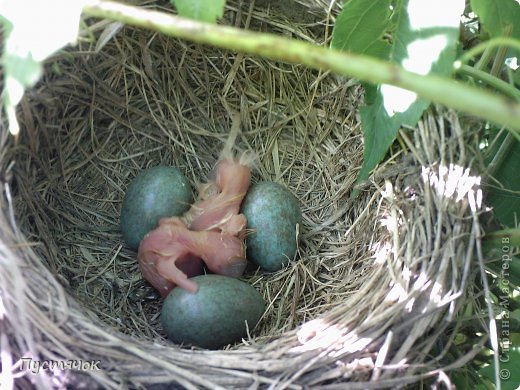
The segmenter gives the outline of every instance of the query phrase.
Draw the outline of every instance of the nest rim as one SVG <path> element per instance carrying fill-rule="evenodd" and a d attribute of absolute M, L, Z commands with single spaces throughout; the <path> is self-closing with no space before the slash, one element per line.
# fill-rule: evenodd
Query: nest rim
<path fill-rule="evenodd" d="M 359 199 L 349 198 L 363 157 L 360 126 L 354 111 L 362 91 L 335 76 L 174 41 L 127 27 L 95 55 L 90 42 L 87 50 L 78 50 L 61 71 L 73 81 L 68 84 L 51 70 L 37 88 L 28 94 L 21 122 L 26 131 L 18 141 L 3 137 L 4 202 L 8 210 L 2 214 L 0 251 L 8 261 L 2 263 L 2 296 L 7 322 L 8 348 L 13 355 L 47 359 L 104 360 L 102 371 L 67 371 L 59 381 L 90 386 L 147 385 L 173 382 L 188 388 L 205 387 L 214 388 L 258 386 L 298 388 L 315 385 L 360 388 L 400 386 L 437 375 L 443 368 L 436 358 L 424 356 L 435 349 L 434 339 L 458 319 L 456 314 L 464 301 L 454 296 L 464 294 L 475 271 L 470 265 L 478 227 L 477 211 L 471 209 L 471 191 L 457 193 L 463 200 L 455 201 L 431 183 L 447 174 L 468 163 L 467 141 L 455 114 L 435 107 L 418 125 L 415 133 L 400 132 L 410 152 L 406 157 L 399 153 L 379 166 L 369 182 L 363 183 Z M 201 181 L 216 160 L 237 112 L 242 126 L 236 145 L 238 152 L 254 150 L 259 156 L 252 180 L 271 179 L 283 182 L 303 200 L 304 219 L 299 259 L 280 272 L 267 276 L 259 271 L 249 273 L 245 279 L 263 293 L 268 309 L 255 336 L 225 350 L 213 351 L 175 347 L 157 330 L 157 316 L 150 311 L 156 297 L 139 279 L 132 253 L 123 246 L 112 219 L 130 178 L 143 168 L 161 162 L 183 167 L 193 185 Z M 167 53 L 172 46 L 182 53 L 183 66 L 168 60 L 151 70 L 146 61 L 160 59 L 150 40 L 161 40 L 157 46 Z M 59 379 L 45 373 L 28 379 L 43 386 Z M 196 73 L 194 64 L 202 58 L 216 73 Z M 97 310 L 92 303 L 99 291 L 108 306 Z M 156 86 L 158 79 L 169 86 L 172 79 L 178 83 L 176 92 Z M 85 194 L 77 189 L 89 183 L 99 179 L 91 193 Z M 261 11 L 251 17 L 262 26 L 267 17 Z M 101 212 L 85 207 L 105 199 Z M 116 268 L 130 281 L 118 285 Z M 314 96 L 297 96 L 312 84 Z M 122 100 L 130 109 L 113 114 Z M 118 72 L 113 72 L 115 53 L 120 53 Z M 86 231 L 93 236 L 79 244 L 78 238 Z M 121 309 L 132 309 L 130 318 L 118 314 Z M 106 285 L 110 271 L 117 287 Z M 113 85 L 130 87 L 119 95 Z M 118 296 L 107 293 L 111 288 L 122 290 Z M 101 230 L 93 233 L 91 228 L 101 221 Z M 90 278 L 86 276 L 91 268 L 100 269 Z M 56 97 L 67 96 L 66 103 L 58 103 Z M 441 227 L 435 224 L 437 215 L 442 215 Z M 77 245 L 74 251 L 67 247 L 73 241 Z M 425 299 L 436 292 L 436 301 Z M 439 241 L 457 235 L 446 244 Z M 212 97 L 217 89 L 226 93 Z M 73 213 L 83 213 L 83 221 Z M 136 72 L 130 84 L 130 71 Z"/>

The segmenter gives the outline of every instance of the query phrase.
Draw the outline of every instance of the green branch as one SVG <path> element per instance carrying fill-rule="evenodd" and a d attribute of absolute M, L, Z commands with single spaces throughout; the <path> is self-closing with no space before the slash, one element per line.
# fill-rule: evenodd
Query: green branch
<path fill-rule="evenodd" d="M 455 68 L 458 73 L 467 75 L 484 82 L 490 86 L 494 88 L 507 95 L 513 99 L 520 102 L 520 90 L 516 88 L 512 85 L 496 77 L 491 74 L 467 65 L 461 65 Z"/>
<path fill-rule="evenodd" d="M 487 41 L 480 43 L 463 54 L 460 59 L 461 63 L 465 64 L 478 55 L 484 52 L 488 49 L 493 49 L 497 47 L 505 46 L 516 49 L 520 51 L 520 41 L 516 39 L 505 37 L 498 37 Z"/>
<path fill-rule="evenodd" d="M 311 68 L 326 70 L 376 84 L 389 84 L 415 92 L 420 96 L 452 108 L 489 120 L 520 132 L 520 105 L 501 96 L 442 77 L 432 75 L 424 76 L 406 71 L 400 67 L 371 57 L 342 52 L 304 42 L 264 33 L 250 32 L 242 29 L 198 22 L 162 12 L 154 11 L 107 1 L 96 1 L 83 8 L 85 15 L 107 19 L 160 32 L 164 34 L 230 50 L 264 57 L 289 63 L 303 64 Z"/>

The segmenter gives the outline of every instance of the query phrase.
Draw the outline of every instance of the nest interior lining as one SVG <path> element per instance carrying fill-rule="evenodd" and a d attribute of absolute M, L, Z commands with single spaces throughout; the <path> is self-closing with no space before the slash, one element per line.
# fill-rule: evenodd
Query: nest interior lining
<path fill-rule="evenodd" d="M 446 158 L 439 134 L 459 141 L 449 146 L 451 154 L 460 154 L 460 135 L 441 126 L 459 126 L 450 115 L 429 116 L 409 145 L 413 155 L 405 158 L 399 154 L 379 168 L 356 200 L 349 197 L 363 158 L 362 135 L 356 113 L 363 93 L 357 85 L 330 74 L 192 44 L 126 26 L 98 51 L 95 42 L 84 41 L 48 66 L 43 81 L 27 94 L 21 120 L 25 131 L 4 157 L 2 167 L 11 167 L 16 227 L 6 220 L 9 241 L 25 237 L 10 271 L 21 284 L 16 289 L 25 302 L 16 318 L 29 339 L 18 340 L 19 352 L 58 358 L 100 358 L 104 371 L 86 373 L 87 377 L 104 386 L 153 384 L 174 381 L 188 388 L 196 386 L 299 385 L 331 384 L 344 381 L 387 384 L 405 372 L 401 384 L 420 378 L 436 364 L 433 360 L 419 368 L 434 345 L 435 325 L 449 317 L 444 306 L 426 298 L 439 283 L 444 297 L 461 292 L 467 242 L 474 238 L 465 219 L 466 207 L 451 207 L 420 180 L 420 163 L 435 164 Z M 285 184 L 301 201 L 304 218 L 297 260 L 281 272 L 266 274 L 251 269 L 243 278 L 263 293 L 268 309 L 250 339 L 222 351 L 189 350 L 167 343 L 158 322 L 160 296 L 140 277 L 134 252 L 124 247 L 119 229 L 119 207 L 129 182 L 141 169 L 160 164 L 174 165 L 183 171 L 195 187 L 206 179 L 227 139 L 236 113 L 240 119 L 240 130 L 235 145 L 235 152 L 249 151 L 257 155 L 252 180 L 273 180 Z M 229 23 L 302 36 L 313 41 L 328 17 L 324 7 L 321 21 L 310 25 L 287 23 L 287 15 L 266 17 L 266 9 L 243 9 L 233 2 L 226 15 Z M 404 359 L 419 366 L 375 370 L 378 355 L 386 364 L 396 364 Z M 399 224 L 399 233 L 389 228 Z M 458 240 L 446 240 L 456 233 Z M 6 296 L 6 308 L 13 302 Z"/>

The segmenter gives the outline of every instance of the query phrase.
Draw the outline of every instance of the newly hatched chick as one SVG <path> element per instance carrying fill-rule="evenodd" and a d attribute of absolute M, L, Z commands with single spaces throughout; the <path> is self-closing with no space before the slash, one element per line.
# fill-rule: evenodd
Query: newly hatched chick
<path fill-rule="evenodd" d="M 212 272 L 222 275 L 237 277 L 241 275 L 246 267 L 245 252 L 243 240 L 227 233 L 212 231 L 190 231 L 178 217 L 161 219 L 157 228 L 146 235 L 141 242 L 138 252 L 139 265 L 144 277 L 165 297 L 175 285 L 195 293 L 198 288 L 197 284 L 189 279 L 190 274 L 183 272 L 182 267 L 187 271 L 192 271 L 185 262 L 193 261 L 194 265 L 201 258 Z"/>
<path fill-rule="evenodd" d="M 215 170 L 214 179 L 203 186 L 200 196 L 200 200 L 196 203 L 184 214 L 183 219 L 187 226 L 192 230 L 200 231 L 203 230 L 210 230 L 219 231 L 241 237 L 246 225 L 247 221 L 244 215 L 239 213 L 241 203 L 246 194 L 250 184 L 251 174 L 247 155 L 243 155 L 240 159 L 236 159 L 230 156 L 225 157 L 218 162 Z"/>
<path fill-rule="evenodd" d="M 250 167 L 253 161 L 252 155 L 244 153 L 238 160 L 231 152 L 239 130 L 239 115 L 234 115 L 232 128 L 210 181 L 199 188 L 199 200 L 180 218 L 176 217 L 161 219 L 157 228 L 145 236 L 140 245 L 138 255 L 139 264 L 144 277 L 165 297 L 175 285 L 195 293 L 199 286 L 188 278 L 199 270 L 200 258 L 212 272 L 223 275 L 237 277 L 243 274 L 246 267 L 244 236 L 247 222 L 246 217 L 239 213 L 240 206 L 249 188 L 251 176 Z"/>
<path fill-rule="evenodd" d="M 168 248 L 168 252 L 158 252 L 155 248 L 152 250 L 143 249 L 138 255 L 139 267 L 144 278 L 165 298 L 176 285 L 190 291 L 197 291 L 197 286 L 188 279 L 203 273 L 203 261 L 198 257 L 189 253 L 182 256 L 177 256 L 178 253 L 183 253 L 185 249 L 180 246 L 176 248 L 173 245 Z M 148 247 L 153 246 L 154 242 L 162 241 L 154 235 L 148 242 Z M 167 264 L 163 264 L 165 259 L 173 259 Z M 174 253 L 170 256 L 166 255 L 169 251 Z"/>

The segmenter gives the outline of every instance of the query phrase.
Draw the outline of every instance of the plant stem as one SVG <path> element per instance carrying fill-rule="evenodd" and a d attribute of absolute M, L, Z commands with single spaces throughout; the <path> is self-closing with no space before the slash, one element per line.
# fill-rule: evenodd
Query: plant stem
<path fill-rule="evenodd" d="M 495 154 L 492 160 L 486 168 L 486 172 L 488 176 L 494 176 L 498 170 L 500 168 L 507 162 L 507 158 L 510 157 L 509 151 L 514 144 L 515 140 L 511 133 L 507 133 L 498 150 Z M 517 141 L 520 142 L 520 140 Z"/>
<path fill-rule="evenodd" d="M 491 50 L 497 47 L 502 46 L 506 46 L 511 48 L 515 48 L 520 51 L 520 41 L 516 39 L 504 37 L 498 37 L 487 41 L 480 43 L 466 52 L 461 56 L 459 61 L 465 64 L 465 63 L 469 62 L 472 58 L 483 52 L 487 50 Z"/>
<path fill-rule="evenodd" d="M 507 52 L 507 47 L 503 46 L 499 46 L 496 57 L 495 58 L 490 73 L 493 75 L 498 77 L 504 64 L 505 57 Z M 511 35 L 512 31 L 512 27 L 511 25 L 507 25 L 504 29 L 503 33 L 508 37 Z"/>
<path fill-rule="evenodd" d="M 425 76 L 409 72 L 394 64 L 366 56 L 341 52 L 301 41 L 285 38 L 271 34 L 252 32 L 237 28 L 203 23 L 169 14 L 108 1 L 99 0 L 83 7 L 84 14 L 116 21 L 160 32 L 164 34 L 243 53 L 261 56 L 290 63 L 303 64 L 311 68 L 332 71 L 336 73 L 376 84 L 389 84 L 415 92 L 420 96 L 433 101 L 500 124 L 520 132 L 520 105 L 503 97 L 455 81 L 451 79 L 434 75 Z"/>
<path fill-rule="evenodd" d="M 503 240 L 507 239 L 508 245 L 514 247 L 520 247 L 520 228 L 512 228 L 510 229 L 506 229 L 488 233 L 483 237 L 483 240 L 487 246 L 492 246 L 495 248 L 501 248 L 504 242 Z"/>
<path fill-rule="evenodd" d="M 481 57 L 477 62 L 474 67 L 478 70 L 479 70 L 483 71 L 488 65 L 491 60 L 492 62 L 493 56 L 494 58 L 495 48 L 493 47 L 487 47 L 484 51 L 483 55 Z M 464 62 L 461 58 L 460 62 L 464 63 Z"/>
<path fill-rule="evenodd" d="M 520 101 L 520 91 L 512 85 L 493 75 L 481 70 L 475 69 L 474 67 L 466 65 L 462 65 L 455 70 L 460 73 L 465 74 L 474 78 L 482 81 L 501 92 L 518 101 Z"/>

